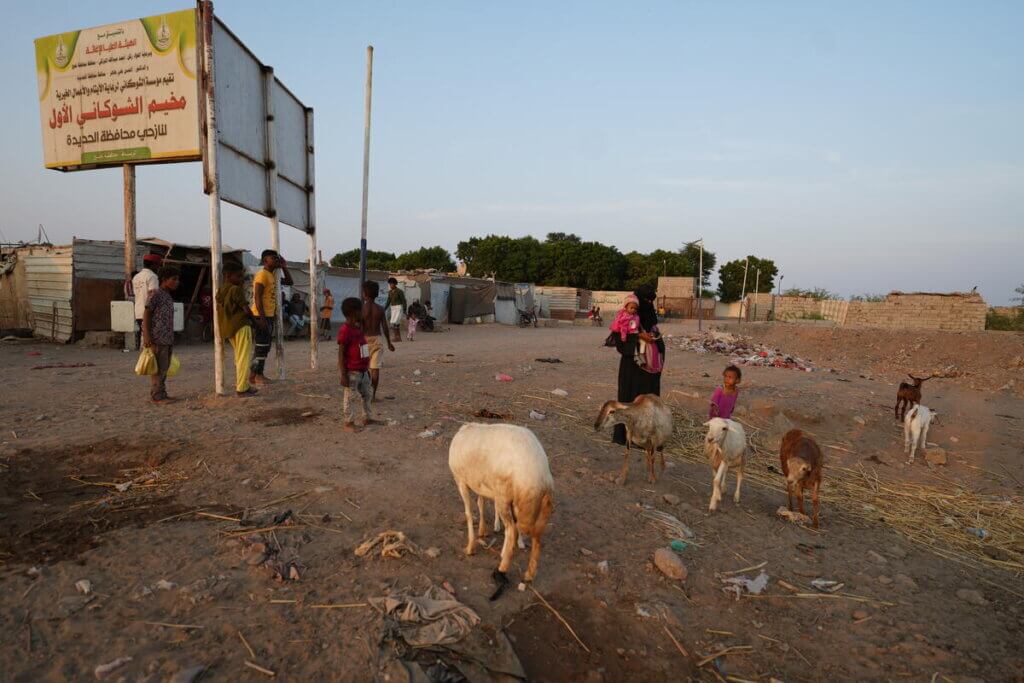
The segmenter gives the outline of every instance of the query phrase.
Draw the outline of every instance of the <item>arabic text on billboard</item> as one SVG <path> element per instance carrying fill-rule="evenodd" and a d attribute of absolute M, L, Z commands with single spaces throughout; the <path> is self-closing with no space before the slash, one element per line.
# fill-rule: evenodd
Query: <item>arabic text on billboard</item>
<path fill-rule="evenodd" d="M 45 167 L 69 169 L 125 163 L 200 159 L 196 51 L 196 20 L 194 8 L 85 30 L 68 32 L 36 39 L 35 46 Z"/>

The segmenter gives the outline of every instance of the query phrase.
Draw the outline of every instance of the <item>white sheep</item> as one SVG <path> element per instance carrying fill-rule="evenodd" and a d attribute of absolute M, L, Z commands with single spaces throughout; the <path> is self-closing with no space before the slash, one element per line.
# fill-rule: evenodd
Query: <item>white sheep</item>
<path fill-rule="evenodd" d="M 628 475 L 630 443 L 644 449 L 650 482 L 656 483 L 654 468 L 655 451 L 659 451 L 661 471 L 664 472 L 665 466 L 663 447 L 672 434 L 674 424 L 671 410 L 658 395 L 650 394 L 642 394 L 629 404 L 616 401 L 609 401 L 604 404 L 595 422 L 595 430 L 600 430 L 614 424 L 624 424 L 626 432 L 626 450 L 620 475 L 616 479 L 616 483 L 623 485 Z"/>
<path fill-rule="evenodd" d="M 937 411 L 932 410 L 920 404 L 915 404 L 906 414 L 904 420 L 905 452 L 909 454 L 909 463 L 913 463 L 915 454 L 919 446 L 923 451 L 926 447 L 928 431 L 932 420 L 937 415 Z"/>
<path fill-rule="evenodd" d="M 705 440 L 705 454 L 714 473 L 712 494 L 708 511 L 715 511 L 722 497 L 722 489 L 726 487 L 726 478 L 729 467 L 736 468 L 736 485 L 733 502 L 739 503 L 746 451 L 746 442 L 745 431 L 742 425 L 734 420 L 721 418 L 713 418 L 703 424 L 709 428 Z"/>
<path fill-rule="evenodd" d="M 541 540 L 554 507 L 554 485 L 545 450 L 531 430 L 516 425 L 471 423 L 463 426 L 454 436 L 449 451 L 449 466 L 464 503 L 468 537 L 465 553 L 472 556 L 476 549 L 470 492 L 476 493 L 480 518 L 478 535 L 486 536 L 484 501 L 490 499 L 506 529 L 500 564 L 494 576 L 500 587 L 492 599 L 498 596 L 507 583 L 506 573 L 510 565 L 518 533 L 530 535 L 532 541 L 529 563 L 523 579 L 530 582 L 535 577 L 541 549 Z"/>

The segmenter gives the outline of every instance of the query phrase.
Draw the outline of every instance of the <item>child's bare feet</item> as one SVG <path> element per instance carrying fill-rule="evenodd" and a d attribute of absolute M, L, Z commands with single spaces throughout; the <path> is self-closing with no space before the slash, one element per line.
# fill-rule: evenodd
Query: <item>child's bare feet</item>
<path fill-rule="evenodd" d="M 344 422 L 342 428 L 344 432 L 351 433 L 357 433 L 361 431 L 361 429 L 351 422 Z"/>

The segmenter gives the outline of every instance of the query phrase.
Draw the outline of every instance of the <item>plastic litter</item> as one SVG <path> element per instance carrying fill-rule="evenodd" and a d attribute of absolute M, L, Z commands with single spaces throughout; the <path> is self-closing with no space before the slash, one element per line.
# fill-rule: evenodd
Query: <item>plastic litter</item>
<path fill-rule="evenodd" d="M 555 389 L 551 391 L 551 394 L 561 397 L 566 397 L 569 395 L 567 391 L 559 388 L 560 389 Z"/>
<path fill-rule="evenodd" d="M 822 592 L 833 593 L 843 588 L 846 584 L 836 581 L 819 578 L 811 581 L 811 586 Z"/>
<path fill-rule="evenodd" d="M 495 380 L 501 382 L 509 382 L 513 381 L 513 377 L 507 374 L 503 373 L 495 373 Z"/>
<path fill-rule="evenodd" d="M 797 511 L 792 511 L 784 506 L 780 506 L 776 512 L 777 516 L 794 523 L 805 524 L 811 521 L 810 517 Z"/>
<path fill-rule="evenodd" d="M 735 594 L 737 601 L 745 591 L 752 595 L 759 595 L 764 591 L 768 584 L 769 578 L 768 574 L 762 570 L 756 578 L 750 580 L 747 576 L 742 576 L 723 578 L 722 582 L 728 585 L 722 589 L 726 592 L 731 592 Z"/>
<path fill-rule="evenodd" d="M 535 410 L 531 410 L 529 414 L 530 418 L 536 420 L 546 420 L 546 413 L 539 411 Z"/>
<path fill-rule="evenodd" d="M 89 595 L 92 590 L 92 586 L 91 582 L 87 579 L 83 579 L 75 582 L 75 587 L 78 591 L 80 593 L 84 595 Z"/>
<path fill-rule="evenodd" d="M 973 527 L 966 527 L 965 531 L 983 540 L 989 537 L 990 533 L 986 529 Z"/>
<path fill-rule="evenodd" d="M 432 438 L 438 435 L 437 431 L 428 429 L 418 434 L 418 438 Z"/>
<path fill-rule="evenodd" d="M 671 338 L 679 349 L 694 352 L 698 354 L 715 353 L 730 356 L 733 363 L 737 365 L 751 365 L 792 369 L 808 372 L 819 370 L 811 362 L 783 352 L 781 350 L 757 343 L 746 337 L 718 331 L 711 331 Z"/>
<path fill-rule="evenodd" d="M 687 547 L 687 543 L 686 542 L 676 539 L 670 542 L 670 546 L 672 550 L 676 552 L 680 552 L 684 551 Z"/>

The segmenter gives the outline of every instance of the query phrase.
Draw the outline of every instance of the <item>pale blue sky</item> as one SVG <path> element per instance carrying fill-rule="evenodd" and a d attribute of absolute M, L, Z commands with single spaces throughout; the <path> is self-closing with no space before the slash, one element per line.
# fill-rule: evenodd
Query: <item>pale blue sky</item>
<path fill-rule="evenodd" d="M 358 245 L 365 45 L 375 44 L 374 136 L 371 176 L 370 247 L 394 252 L 438 242 L 453 251 L 458 240 L 493 232 L 514 235 L 569 231 L 628 250 L 670 248 L 701 235 L 722 262 L 751 253 L 776 260 L 788 286 L 823 287 L 842 293 L 969 289 L 976 284 L 990 303 L 1005 303 L 1024 278 L 1024 2 L 519 2 L 370 2 L 292 3 L 219 0 L 215 11 L 316 113 L 319 242 L 326 255 Z M 0 54 L 0 79 L 6 121 L 0 133 L 0 229 L 8 240 L 29 239 L 41 222 L 53 240 L 119 238 L 122 232 L 120 170 L 64 174 L 43 169 L 32 40 L 42 35 L 189 7 L 182 0 L 4 3 L 7 48 Z M 187 242 L 208 242 L 207 205 L 197 163 L 139 169 L 139 232 Z M 269 241 L 266 219 L 224 206 L 224 242 L 258 251 Z M 281 226 L 285 256 L 301 260 L 307 251 L 303 233 Z"/>

